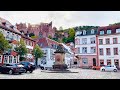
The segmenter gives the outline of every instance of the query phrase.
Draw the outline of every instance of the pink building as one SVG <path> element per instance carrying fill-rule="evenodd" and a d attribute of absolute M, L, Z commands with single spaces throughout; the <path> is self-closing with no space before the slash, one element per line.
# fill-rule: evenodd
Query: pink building
<path fill-rule="evenodd" d="M 120 25 L 113 25 L 111 26 L 99 27 L 98 30 L 98 56 L 99 64 L 100 66 L 105 65 L 111 64 L 109 65 L 116 65 L 119 69 L 120 67 Z"/>

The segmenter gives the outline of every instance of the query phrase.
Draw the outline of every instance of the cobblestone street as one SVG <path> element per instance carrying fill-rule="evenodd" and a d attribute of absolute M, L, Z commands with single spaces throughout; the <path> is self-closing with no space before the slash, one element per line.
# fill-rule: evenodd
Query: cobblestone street
<path fill-rule="evenodd" d="M 79 73 L 52 73 L 42 72 L 40 71 L 42 70 L 38 69 L 36 70 L 32 73 L 28 73 L 30 72 L 26 73 L 28 74 L 24 73 L 20 75 L 14 75 L 4 74 L 0 74 L 0 79 L 120 79 L 120 71 L 116 72 L 102 72 L 94 70 L 84 69 L 69 69 L 72 71 L 77 72 Z"/>

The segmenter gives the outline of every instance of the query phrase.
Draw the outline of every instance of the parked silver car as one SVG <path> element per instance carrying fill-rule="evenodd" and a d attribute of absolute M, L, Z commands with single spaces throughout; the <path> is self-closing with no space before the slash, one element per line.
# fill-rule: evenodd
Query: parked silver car
<path fill-rule="evenodd" d="M 112 71 L 117 72 L 118 70 L 115 65 L 105 65 L 107 66 L 102 66 L 100 69 L 100 71 Z"/>

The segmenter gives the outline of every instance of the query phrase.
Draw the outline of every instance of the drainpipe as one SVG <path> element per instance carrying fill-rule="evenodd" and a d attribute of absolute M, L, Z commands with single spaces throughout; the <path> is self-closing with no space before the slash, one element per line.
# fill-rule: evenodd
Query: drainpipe
<path fill-rule="evenodd" d="M 4 62 L 4 54 L 3 52 L 2 59 L 2 66 Z"/>
<path fill-rule="evenodd" d="M 98 51 L 99 51 L 98 48 L 98 35 L 96 35 L 96 44 L 97 56 L 97 66 L 99 66 L 99 62 Z"/>

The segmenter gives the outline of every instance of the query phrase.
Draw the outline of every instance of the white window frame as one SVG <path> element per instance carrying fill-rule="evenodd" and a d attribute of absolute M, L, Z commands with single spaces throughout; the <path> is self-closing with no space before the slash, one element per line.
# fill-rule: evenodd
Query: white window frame
<path fill-rule="evenodd" d="M 82 44 L 87 44 L 87 38 L 82 38 Z"/>
<path fill-rule="evenodd" d="M 9 59 L 9 63 L 13 63 L 12 56 L 10 54 Z"/>
<path fill-rule="evenodd" d="M 17 56 L 14 56 L 13 63 L 18 63 L 17 62 Z M 14 61 L 15 61 L 16 62 L 14 62 Z"/>
<path fill-rule="evenodd" d="M 85 54 L 87 53 L 87 47 L 82 47 L 82 53 Z M 86 53 L 85 51 L 86 49 Z"/>
<path fill-rule="evenodd" d="M 101 30 L 100 33 L 100 35 L 103 35 L 104 34 L 104 30 Z"/>
<path fill-rule="evenodd" d="M 118 29 L 116 29 L 116 33 L 120 33 L 120 28 Z"/>
<path fill-rule="evenodd" d="M 91 31 L 91 34 L 94 34 L 95 32 L 95 30 L 93 28 Z"/>
<path fill-rule="evenodd" d="M 96 47 L 91 47 L 91 53 L 96 53 Z"/>
<path fill-rule="evenodd" d="M 86 30 L 83 30 L 83 35 L 86 35 Z"/>
<path fill-rule="evenodd" d="M 78 53 L 80 53 L 80 47 L 78 47 Z"/>
<path fill-rule="evenodd" d="M 90 39 L 91 44 L 95 44 L 95 37 L 93 37 L 91 38 Z"/>
<path fill-rule="evenodd" d="M 9 58 L 8 55 L 4 55 L 4 63 L 8 63 L 8 58 Z M 6 59 L 6 56 L 7 56 L 7 59 Z M 6 59 L 6 60 L 5 60 Z"/>
<path fill-rule="evenodd" d="M 0 63 L 2 63 L 2 55 L 0 55 Z"/>
<path fill-rule="evenodd" d="M 111 30 L 107 30 L 107 34 L 111 34 L 113 32 Z"/>
<path fill-rule="evenodd" d="M 88 58 L 82 58 L 82 63 L 84 64 L 88 64 Z M 85 62 L 87 63 L 84 63 Z"/>

